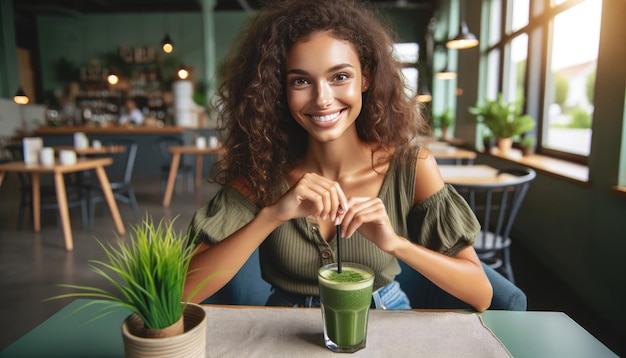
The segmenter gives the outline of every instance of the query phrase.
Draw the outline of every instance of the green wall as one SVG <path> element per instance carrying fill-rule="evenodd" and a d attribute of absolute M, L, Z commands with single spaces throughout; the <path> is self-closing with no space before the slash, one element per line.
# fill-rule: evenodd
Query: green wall
<path fill-rule="evenodd" d="M 98 15 L 87 15 L 72 17 L 46 15 L 37 17 L 40 46 L 40 60 L 43 88 L 44 92 L 55 90 L 63 81 L 58 78 L 55 64 L 63 57 L 75 66 L 88 66 L 92 60 L 99 60 L 102 64 L 106 54 L 117 53 L 118 46 L 134 47 L 141 46 L 152 46 L 158 56 L 162 56 L 165 63 L 183 63 L 196 69 L 198 80 L 204 81 L 202 69 L 204 65 L 202 18 L 200 13 L 169 13 Z M 160 43 L 167 32 L 175 44 L 174 52 L 165 55 L 160 48 Z"/>
<path fill-rule="evenodd" d="M 13 15 L 13 0 L 2 0 L 0 3 L 0 97 L 5 98 L 12 98 L 18 89 L 19 85 L 19 80 L 17 70 L 17 53 Z"/>

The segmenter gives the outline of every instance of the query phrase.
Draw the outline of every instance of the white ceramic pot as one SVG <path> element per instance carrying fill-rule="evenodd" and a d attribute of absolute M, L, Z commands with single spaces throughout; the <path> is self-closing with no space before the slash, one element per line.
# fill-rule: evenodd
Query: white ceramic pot
<path fill-rule="evenodd" d="M 170 358 L 174 357 L 195 358 L 204 358 L 206 355 L 206 311 L 200 305 L 189 303 L 184 312 L 184 333 L 176 336 L 163 338 L 144 338 L 141 333 L 144 329 L 143 321 L 136 314 L 132 314 L 126 319 L 122 325 L 122 329 L 125 357 L 130 358 Z"/>

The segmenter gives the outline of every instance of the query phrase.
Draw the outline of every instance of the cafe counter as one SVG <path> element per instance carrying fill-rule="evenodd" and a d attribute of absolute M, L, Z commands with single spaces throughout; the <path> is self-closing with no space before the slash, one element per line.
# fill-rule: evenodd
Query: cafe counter
<path fill-rule="evenodd" d="M 35 130 L 34 134 L 38 136 L 53 136 L 66 135 L 73 136 L 74 133 L 81 132 L 90 135 L 104 135 L 153 134 L 162 135 L 181 134 L 188 129 L 178 126 L 107 126 L 103 127 L 89 126 L 77 126 L 75 127 L 41 127 Z"/>
<path fill-rule="evenodd" d="M 80 132 L 85 133 L 89 141 L 98 140 L 105 144 L 118 139 L 130 139 L 139 144 L 132 177 L 160 177 L 162 164 L 157 143 L 158 139 L 165 136 L 182 138 L 184 145 L 192 145 L 196 136 L 207 136 L 215 135 L 215 130 L 207 128 L 189 128 L 177 126 L 108 126 L 104 127 L 86 126 L 76 126 L 74 127 L 41 127 L 35 130 L 33 135 L 43 138 L 44 146 L 69 146 L 74 145 L 74 133 Z M 194 158 L 189 157 L 182 160 L 188 164 L 193 164 Z M 203 166 L 207 174 L 212 163 Z"/>

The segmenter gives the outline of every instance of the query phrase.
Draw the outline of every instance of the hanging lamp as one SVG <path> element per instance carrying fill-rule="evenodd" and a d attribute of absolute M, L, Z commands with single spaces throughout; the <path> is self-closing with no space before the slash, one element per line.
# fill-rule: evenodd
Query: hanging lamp
<path fill-rule="evenodd" d="M 454 79 L 457 77 L 457 73 L 453 71 L 449 70 L 447 64 L 446 64 L 443 69 L 438 72 L 435 76 L 436 76 L 436 78 L 443 80 L 449 80 Z"/>
<path fill-rule="evenodd" d="M 179 79 L 184 80 L 186 80 L 189 76 L 189 71 L 186 66 L 182 65 L 179 69 L 177 73 Z"/>
<path fill-rule="evenodd" d="M 452 49 L 467 49 L 475 47 L 479 44 L 479 42 L 474 34 L 470 32 L 465 19 L 465 0 L 460 0 L 460 14 L 459 27 L 458 34 L 454 38 L 450 40 L 446 43 L 446 47 Z"/>
<path fill-rule="evenodd" d="M 107 82 L 111 85 L 116 85 L 119 81 L 119 76 L 114 73 L 110 73 L 107 77 Z"/>
<path fill-rule="evenodd" d="M 166 34 L 161 43 L 161 46 L 164 52 L 168 54 L 174 51 L 174 46 L 169 34 Z"/>
<path fill-rule="evenodd" d="M 113 86 L 119 83 L 119 76 L 115 70 L 116 69 L 111 68 L 106 78 L 107 83 Z M 110 27 L 108 27 L 107 30 L 107 47 L 111 49 L 111 42 Z M 114 18 L 115 25 L 117 25 L 117 20 L 118 19 Z M 114 26 L 115 29 L 118 26 Z"/>
<path fill-rule="evenodd" d="M 421 103 L 425 103 L 430 102 L 432 101 L 432 97 L 431 93 L 426 84 L 423 84 L 420 88 L 416 97 L 416 100 Z"/>
<path fill-rule="evenodd" d="M 20 86 L 17 91 L 13 98 L 14 102 L 17 104 L 22 104 L 20 105 L 28 104 L 29 102 L 29 98 L 24 91 L 21 86 Z"/>

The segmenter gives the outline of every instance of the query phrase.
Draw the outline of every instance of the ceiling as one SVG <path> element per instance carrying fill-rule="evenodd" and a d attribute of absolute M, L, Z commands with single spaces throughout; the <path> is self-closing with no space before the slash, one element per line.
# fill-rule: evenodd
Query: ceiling
<path fill-rule="evenodd" d="M 74 16 L 83 14 L 98 13 L 141 12 L 157 12 L 170 11 L 174 12 L 201 11 L 201 0 L 57 0 L 53 1 L 47 0 L 13 0 L 17 19 L 31 17 L 36 14 L 50 14 Z M 437 0 L 368 0 L 375 6 L 379 7 L 433 11 Z M 214 0 L 216 4 L 215 11 L 257 10 L 263 2 L 272 0 Z"/>
<path fill-rule="evenodd" d="M 35 21 L 36 15 L 54 15 L 71 17 L 87 14 L 147 12 L 200 12 L 202 0 L 53 0 L 13 0 L 15 25 L 17 30 L 17 42 L 19 47 L 32 48 L 36 46 L 36 26 Z M 440 0 L 364 0 L 379 8 L 421 11 L 427 12 L 426 18 L 430 18 L 434 12 Z M 258 9 L 262 3 L 273 0 L 212 0 L 216 4 L 215 11 L 241 11 Z"/>

